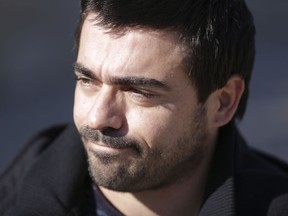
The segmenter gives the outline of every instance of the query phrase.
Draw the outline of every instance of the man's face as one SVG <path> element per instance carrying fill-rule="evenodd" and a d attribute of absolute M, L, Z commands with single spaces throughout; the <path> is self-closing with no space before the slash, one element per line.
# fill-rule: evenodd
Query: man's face
<path fill-rule="evenodd" d="M 92 178 L 97 185 L 119 191 L 138 191 L 157 188 L 181 181 L 193 175 L 201 165 L 206 153 L 210 136 L 209 129 L 209 120 L 206 114 L 206 106 L 198 104 L 195 90 L 182 68 L 183 49 L 172 34 L 163 32 L 140 29 L 129 30 L 123 34 L 110 32 L 96 25 L 88 16 L 83 26 L 75 72 L 78 81 L 75 93 L 74 116 L 75 123 L 82 138 L 88 156 L 89 168 Z"/>

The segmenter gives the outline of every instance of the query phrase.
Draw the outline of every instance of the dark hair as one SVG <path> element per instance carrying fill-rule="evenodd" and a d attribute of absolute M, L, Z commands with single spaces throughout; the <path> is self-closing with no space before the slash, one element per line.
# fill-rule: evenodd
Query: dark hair
<path fill-rule="evenodd" d="M 248 86 L 252 72 L 255 52 L 255 44 L 254 39 L 255 33 L 255 29 L 252 16 L 243 0 L 81 0 L 81 12 L 80 19 L 76 33 L 76 49 L 78 49 L 80 36 L 83 23 L 88 13 L 95 13 L 100 20 L 97 24 L 101 25 L 110 29 L 124 29 L 129 27 L 150 28 L 157 30 L 162 30 L 175 31 L 179 34 L 179 38 L 186 48 L 186 53 L 184 61 L 188 74 L 198 93 L 198 99 L 200 103 L 204 103 L 210 94 L 217 89 L 222 88 L 233 74 L 240 75 L 245 82 L 245 90 L 235 115 L 240 119 L 244 116 L 248 95 Z"/>

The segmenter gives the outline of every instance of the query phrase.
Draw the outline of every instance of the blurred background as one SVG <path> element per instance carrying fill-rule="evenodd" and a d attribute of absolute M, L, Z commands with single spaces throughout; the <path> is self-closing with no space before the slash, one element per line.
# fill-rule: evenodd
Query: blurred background
<path fill-rule="evenodd" d="M 72 121 L 72 114 L 74 85 L 72 64 L 76 57 L 73 51 L 73 34 L 78 18 L 79 9 L 78 0 L 0 0 L 0 172 L 6 166 L 32 135 L 46 127 L 58 123 Z M 251 145 L 270 153 L 274 154 L 288 162 L 288 23 L 288 0 L 247 0 L 248 5 L 254 16 L 257 32 L 257 52 L 251 87 L 250 97 L 245 117 L 239 125 L 242 132 Z"/>

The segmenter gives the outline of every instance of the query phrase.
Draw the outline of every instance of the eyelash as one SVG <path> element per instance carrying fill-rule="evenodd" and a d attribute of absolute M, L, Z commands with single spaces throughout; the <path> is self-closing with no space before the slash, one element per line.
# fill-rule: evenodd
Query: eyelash
<path fill-rule="evenodd" d="M 80 83 L 84 85 L 89 85 L 93 83 L 93 80 L 89 79 L 90 78 L 79 77 L 75 76 L 75 80 L 78 82 L 82 82 Z"/>
<path fill-rule="evenodd" d="M 133 93 L 140 97 L 144 97 L 148 99 L 153 98 L 155 98 L 157 95 L 150 93 L 146 92 L 148 91 L 143 91 L 132 87 L 129 87 L 121 89 L 124 91 Z"/>

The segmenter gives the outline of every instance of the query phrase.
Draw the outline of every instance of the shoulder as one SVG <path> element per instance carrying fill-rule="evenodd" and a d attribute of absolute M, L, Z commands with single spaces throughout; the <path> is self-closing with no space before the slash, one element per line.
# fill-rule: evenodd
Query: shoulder
<path fill-rule="evenodd" d="M 276 157 L 247 146 L 245 142 L 238 132 L 235 148 L 235 168 L 234 172 L 235 180 L 236 206 L 238 209 L 239 215 L 244 215 L 247 210 L 255 215 L 267 215 L 267 212 L 274 208 L 276 199 L 276 205 L 279 205 L 279 197 L 288 197 L 284 195 L 288 193 L 288 165 Z M 288 209 L 286 209 L 286 213 L 288 214 Z"/>
<path fill-rule="evenodd" d="M 52 145 L 54 141 L 69 129 L 70 125 L 68 124 L 64 124 L 62 125 L 56 125 L 48 128 L 40 132 L 33 137 L 30 141 L 26 143 L 22 149 L 0 176 L 0 215 L 2 215 L 1 212 L 5 207 L 10 206 L 14 201 L 16 197 L 16 192 L 25 175 L 30 169 L 33 165 Z"/>
<path fill-rule="evenodd" d="M 0 183 L 8 174 L 14 171 L 16 167 L 21 166 L 21 167 L 26 166 L 29 164 L 33 163 L 33 161 L 37 159 L 53 142 L 68 126 L 69 125 L 64 124 L 62 125 L 55 125 L 45 129 L 41 131 L 32 137 L 24 146 L 10 164 L 1 175 L 0 178 Z"/>

